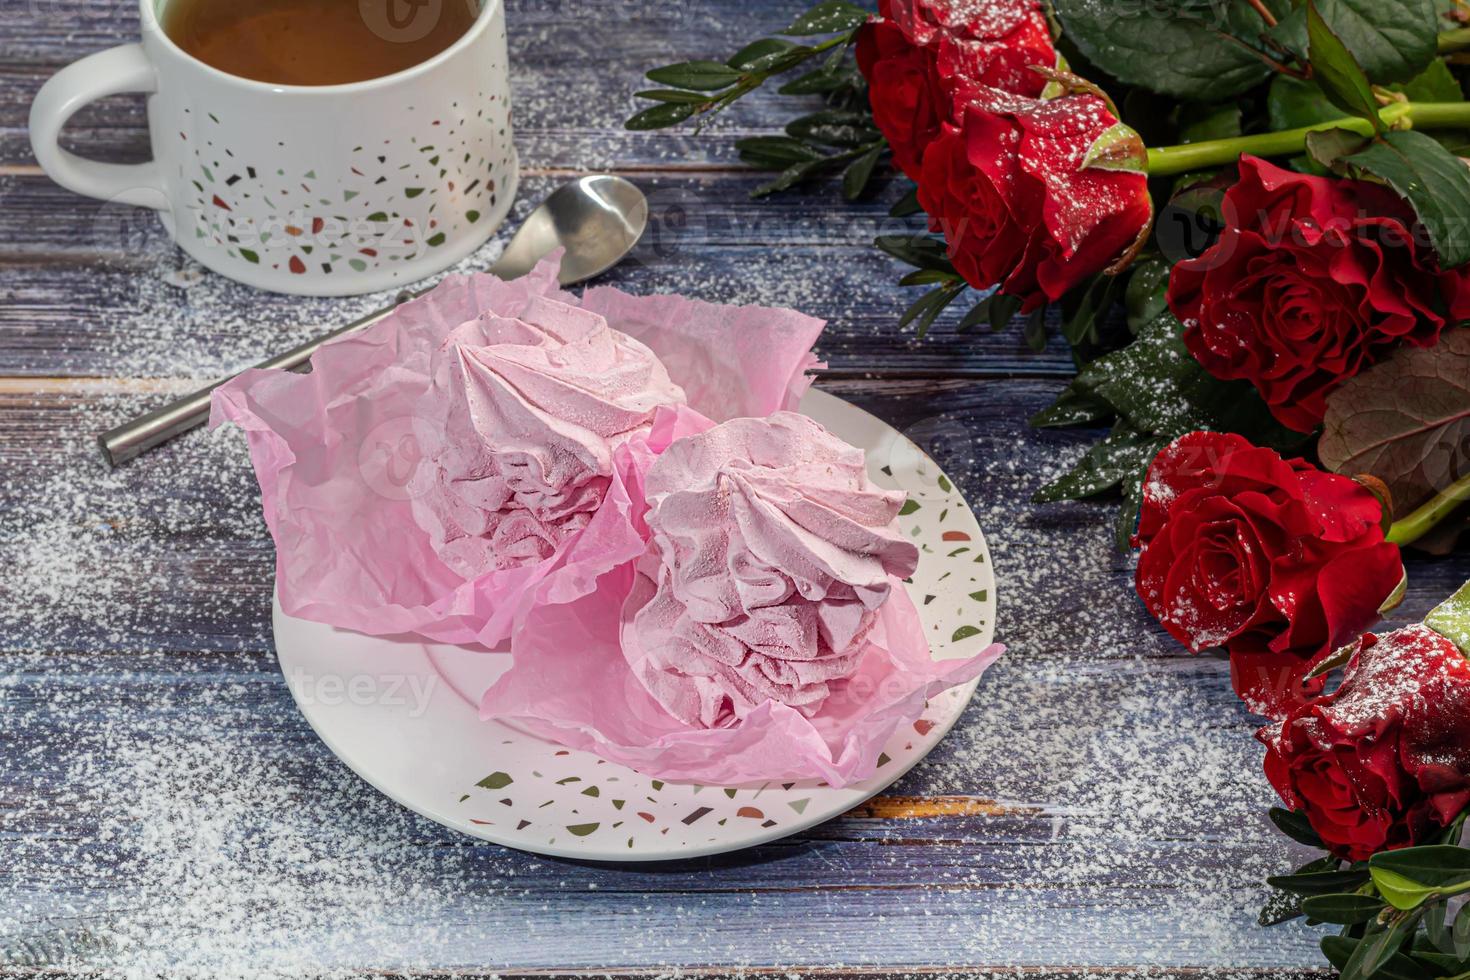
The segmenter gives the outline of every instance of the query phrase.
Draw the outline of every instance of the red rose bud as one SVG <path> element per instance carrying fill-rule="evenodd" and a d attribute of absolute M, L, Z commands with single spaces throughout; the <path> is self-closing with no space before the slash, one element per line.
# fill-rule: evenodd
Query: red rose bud
<path fill-rule="evenodd" d="M 1454 643 L 1424 625 L 1414 625 L 1379 637 L 1369 634 L 1360 639 L 1338 690 L 1293 711 L 1281 724 L 1264 727 L 1257 737 L 1268 747 L 1265 768 L 1269 781 L 1289 807 L 1304 811 L 1312 827 L 1337 857 L 1359 862 L 1381 851 L 1427 843 L 1470 804 L 1470 665 Z"/>
<path fill-rule="evenodd" d="M 1157 455 L 1146 477 L 1136 545 L 1142 547 L 1135 584 L 1144 604 L 1172 636 L 1195 652 L 1223 645 L 1230 653 L 1234 688 L 1253 711 L 1278 719 L 1324 687 L 1323 678 L 1307 679 L 1314 665 L 1377 621 L 1381 605 L 1393 594 L 1405 575 L 1397 547 L 1383 539 L 1381 502 L 1366 488 L 1348 477 L 1322 472 L 1302 460 L 1289 461 L 1236 435 L 1197 431 L 1180 438 Z"/>
<path fill-rule="evenodd" d="M 919 203 L 930 216 L 931 229 L 945 235 L 951 262 L 968 283 L 980 289 L 1000 283 L 1003 292 L 1023 299 L 1027 310 L 1056 299 L 1088 277 L 1108 268 L 1129 252 L 1149 226 L 1152 215 L 1141 140 L 1115 118 L 1104 99 L 1092 94 L 1071 94 L 1044 101 L 978 87 L 958 96 L 955 124 L 947 124 L 926 153 L 918 188 Z"/>
<path fill-rule="evenodd" d="M 953 121 L 954 93 L 979 84 L 1029 96 L 1039 95 L 1047 81 L 1030 66 L 1056 67 L 1058 59 L 1041 5 L 1033 0 L 994 0 L 985 4 L 955 0 L 880 0 L 878 19 L 869 22 L 859 32 L 856 51 L 858 65 L 869 85 L 869 98 L 876 124 L 887 138 L 896 162 L 906 175 L 917 181 L 925 148 L 938 136 L 942 123 Z"/>
<path fill-rule="evenodd" d="M 1225 230 L 1202 256 L 1175 265 L 1167 292 L 1171 310 L 1186 324 L 1185 345 L 1215 378 L 1251 380 L 1281 423 L 1299 431 L 1310 432 L 1323 421 L 1327 393 L 1401 344 L 1434 345 L 1446 323 L 1470 317 L 1470 272 L 1441 272 L 1430 246 L 1415 239 L 1417 227 L 1408 206 L 1388 188 L 1374 183 L 1318 177 L 1285 170 L 1248 155 L 1240 159 L 1238 182 L 1225 194 L 1222 208 Z"/>

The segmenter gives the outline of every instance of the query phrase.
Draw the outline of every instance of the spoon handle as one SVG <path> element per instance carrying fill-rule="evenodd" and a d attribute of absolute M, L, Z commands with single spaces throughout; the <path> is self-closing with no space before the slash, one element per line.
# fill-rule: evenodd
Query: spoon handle
<path fill-rule="evenodd" d="M 208 421 L 213 391 L 243 372 L 232 375 L 101 434 L 98 438 L 99 448 L 109 465 L 114 467 Z M 383 318 L 402 304 L 425 292 L 402 291 L 392 304 L 255 365 L 255 369 L 300 370 L 308 364 L 312 355 L 326 343 L 359 330 Z"/>

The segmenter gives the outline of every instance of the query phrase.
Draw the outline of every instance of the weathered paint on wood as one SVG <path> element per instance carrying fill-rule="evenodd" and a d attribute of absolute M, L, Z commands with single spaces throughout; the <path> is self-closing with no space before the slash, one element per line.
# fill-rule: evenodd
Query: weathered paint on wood
<path fill-rule="evenodd" d="M 934 979 L 991 968 L 1034 977 L 1153 968 L 1150 976 L 1268 977 L 1319 964 L 1313 929 L 1255 927 L 1261 879 L 1293 859 L 1261 817 L 1269 802 L 1251 732 L 1219 657 L 1188 657 L 1148 620 L 1129 593 L 1130 559 L 1112 550 L 1108 504 L 1030 506 L 1028 496 L 1096 434 L 1028 430 L 1024 420 L 1058 393 L 1071 362 L 1061 343 L 1031 355 L 1015 330 L 958 338 L 944 321 L 923 343 L 892 325 L 914 293 L 893 286 L 900 268 L 868 247 L 897 188 L 849 208 L 829 186 L 758 204 L 746 196 L 759 178 L 734 166 L 733 138 L 775 127 L 779 98 L 757 97 L 698 140 L 685 131 L 631 135 L 618 128 L 641 69 L 688 56 L 727 53 L 758 31 L 778 28 L 802 5 L 792 0 L 645 3 L 638 0 L 515 0 L 509 4 L 525 206 L 569 170 L 607 168 L 634 175 L 650 192 L 656 225 L 643 249 L 609 279 L 634 291 L 685 290 L 711 299 L 789 304 L 828 318 L 826 386 L 893 423 L 935 456 L 975 505 L 1000 573 L 1001 636 L 1013 645 L 953 734 L 890 792 L 837 821 L 750 852 L 653 868 L 622 868 L 538 859 L 453 835 L 381 798 L 335 762 L 294 709 L 269 651 L 271 553 L 239 435 L 194 435 L 111 474 L 94 460 L 94 433 L 145 406 L 372 305 L 373 299 L 292 301 L 235 288 L 179 259 L 148 215 L 69 196 L 35 173 L 23 127 L 33 91 L 59 65 L 134 35 L 137 17 L 129 0 L 9 0 L 0 70 L 0 568 L 0 767 L 0 973 L 80 958 L 149 970 L 354 970 L 421 975 L 453 970 L 613 971 L 630 976 L 735 966 L 760 977 L 777 965 L 836 980 L 903 968 Z M 139 101 L 120 99 L 80 115 L 67 137 L 77 150 L 136 160 L 147 154 Z M 1416 618 L 1470 572 L 1465 558 L 1415 563 L 1401 620 Z"/>

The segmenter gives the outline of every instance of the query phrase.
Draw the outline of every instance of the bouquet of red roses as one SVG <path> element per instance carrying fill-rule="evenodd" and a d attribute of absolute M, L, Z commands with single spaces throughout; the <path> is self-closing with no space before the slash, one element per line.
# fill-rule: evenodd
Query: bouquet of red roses
<path fill-rule="evenodd" d="M 1122 493 L 1119 542 L 1139 548 L 1136 590 L 1152 616 L 1190 650 L 1225 649 L 1236 690 L 1251 710 L 1266 717 L 1267 776 L 1289 807 L 1275 814 L 1284 831 L 1331 854 L 1281 882 L 1290 913 L 1345 927 L 1323 949 L 1346 976 L 1470 977 L 1470 850 L 1457 847 L 1470 797 L 1470 631 L 1463 595 L 1426 623 L 1377 637 L 1366 633 L 1404 594 L 1403 547 L 1451 550 L 1470 516 L 1470 164 L 1470 109 L 1462 84 L 1470 59 L 1470 5 L 1429 0 L 1049 0 L 877 0 L 876 9 L 824 0 L 776 36 L 757 39 L 723 61 L 687 61 L 654 69 L 630 129 L 703 121 L 778 75 L 783 93 L 826 101 L 776 134 L 738 141 L 745 162 L 777 173 L 758 195 L 838 172 L 848 199 L 876 192 L 886 168 L 911 186 L 890 213 L 915 223 L 910 234 L 880 236 L 875 245 L 913 267 L 900 284 L 926 287 L 898 321 L 923 336 L 966 296 L 953 329 L 1003 328 L 1018 316 L 1038 350 L 1059 332 L 1080 368 L 1074 381 L 1033 425 L 1111 427 L 1069 472 L 1036 495 L 1040 502 Z"/>
<path fill-rule="evenodd" d="M 1072 347 L 1080 373 L 1036 426 L 1111 425 L 1111 432 L 1037 500 L 1079 499 L 1122 489 L 1119 539 L 1141 548 L 1138 594 L 1169 632 L 1192 649 L 1227 648 L 1241 697 L 1272 718 L 1323 687 L 1305 675 L 1394 604 L 1404 580 L 1398 545 L 1453 545 L 1470 489 L 1470 297 L 1470 169 L 1457 153 L 1470 145 L 1470 114 L 1458 73 L 1470 50 L 1470 8 L 1420 0 L 1351 5 L 1339 0 L 1159 0 L 962 0 L 879 0 L 876 10 L 824 0 L 775 37 L 759 38 L 724 61 L 690 61 L 654 69 L 633 129 L 705 120 L 774 77 L 792 75 L 782 93 L 824 97 L 827 107 L 792 120 L 784 134 L 738 141 L 747 163 L 780 171 L 757 195 L 840 170 L 846 196 L 867 194 L 885 159 L 914 186 L 893 211 L 921 222 L 913 234 L 881 236 L 876 245 L 916 267 L 901 283 L 929 287 L 898 321 L 924 334 L 964 294 L 976 297 L 955 328 L 1003 327 L 1018 313 L 1039 344 L 1056 327 Z"/>

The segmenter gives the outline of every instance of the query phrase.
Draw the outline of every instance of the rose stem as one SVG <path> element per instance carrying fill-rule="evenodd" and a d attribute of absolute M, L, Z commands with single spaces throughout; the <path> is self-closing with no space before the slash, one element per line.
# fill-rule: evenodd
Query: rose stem
<path fill-rule="evenodd" d="M 1447 53 L 1458 51 L 1470 46 L 1470 27 L 1464 27 L 1442 33 L 1438 36 L 1438 52 Z"/>
<path fill-rule="evenodd" d="M 1470 500 L 1470 474 L 1456 481 L 1424 505 L 1400 519 L 1393 522 L 1386 535 L 1388 541 L 1401 546 L 1411 544 L 1429 532 L 1460 505 Z"/>
<path fill-rule="evenodd" d="M 1278 23 L 1277 19 L 1272 13 L 1264 4 L 1263 0 L 1248 0 L 1249 5 L 1253 7 L 1265 23 L 1268 28 L 1272 28 L 1276 27 Z"/>
<path fill-rule="evenodd" d="M 1370 121 L 1357 117 L 1345 117 L 1295 129 L 1158 148 L 1148 149 L 1148 168 L 1150 176 L 1165 176 L 1232 164 L 1244 153 L 1267 157 L 1298 154 L 1305 149 L 1307 135 L 1314 132 L 1332 129 L 1345 129 L 1370 138 L 1374 132 Z M 1395 102 L 1379 111 L 1383 123 L 1388 126 L 1402 120 L 1418 128 L 1470 127 L 1470 103 L 1424 103 Z"/>

